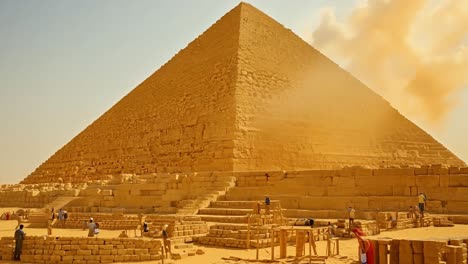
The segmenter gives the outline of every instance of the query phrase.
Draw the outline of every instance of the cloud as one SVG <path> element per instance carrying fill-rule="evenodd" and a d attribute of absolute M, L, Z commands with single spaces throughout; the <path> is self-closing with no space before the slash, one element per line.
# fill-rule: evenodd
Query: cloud
<path fill-rule="evenodd" d="M 336 61 L 343 62 L 343 66 L 354 75 L 391 102 L 395 107 L 412 116 L 416 116 L 436 123 L 442 120 L 457 103 L 456 96 L 460 90 L 468 86 L 468 0 L 446 0 L 442 1 L 424 0 L 367 0 L 356 6 L 342 23 L 336 19 L 334 10 L 329 8 L 322 10 L 320 23 L 313 33 L 311 44 Z"/>

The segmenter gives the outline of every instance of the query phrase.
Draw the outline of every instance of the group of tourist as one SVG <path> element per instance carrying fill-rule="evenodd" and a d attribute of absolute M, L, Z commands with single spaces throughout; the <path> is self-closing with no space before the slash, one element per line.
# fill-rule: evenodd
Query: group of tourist
<path fill-rule="evenodd" d="M 269 196 L 265 196 L 265 199 L 263 204 L 264 206 L 266 216 L 270 214 L 270 209 L 271 201 Z M 258 201 L 256 202 L 254 209 L 254 214 L 261 214 L 262 202 Z"/>
<path fill-rule="evenodd" d="M 16 220 L 19 218 L 17 217 L 22 217 L 23 219 L 27 219 L 29 214 L 29 210 L 25 210 L 21 209 L 20 210 L 11 212 L 7 211 L 8 212 L 3 212 L 0 216 L 0 220 Z"/>
<path fill-rule="evenodd" d="M 56 218 L 59 222 L 57 222 L 61 225 L 65 225 L 66 221 L 68 218 L 68 212 L 64 210 L 61 207 L 58 212 L 59 213 L 56 213 L 54 208 L 51 208 L 51 220 L 54 221 L 55 221 Z"/>

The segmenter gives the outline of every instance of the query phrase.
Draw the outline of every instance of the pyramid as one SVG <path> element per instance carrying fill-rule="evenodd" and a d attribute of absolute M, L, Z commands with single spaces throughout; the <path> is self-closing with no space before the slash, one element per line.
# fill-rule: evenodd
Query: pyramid
<path fill-rule="evenodd" d="M 433 138 L 399 113 L 388 102 L 286 28 L 249 4 L 241 3 L 224 16 L 94 122 L 53 155 L 25 179 L 22 183 L 56 182 L 60 179 L 66 182 L 80 182 L 102 178 L 106 175 L 127 173 L 142 174 L 158 172 L 235 171 L 315 169 L 328 169 L 349 166 L 361 166 L 373 168 L 384 166 L 408 166 L 430 164 L 441 164 L 464 166 L 463 162 Z"/>

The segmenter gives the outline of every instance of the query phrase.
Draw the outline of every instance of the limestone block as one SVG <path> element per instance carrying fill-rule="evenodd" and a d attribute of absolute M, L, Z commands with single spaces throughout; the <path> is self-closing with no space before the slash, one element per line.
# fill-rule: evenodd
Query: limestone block
<path fill-rule="evenodd" d="M 306 186 L 310 186 L 319 187 L 317 186 L 323 187 L 332 186 L 332 177 L 330 176 L 308 176 L 304 178 L 304 183 Z"/>
<path fill-rule="evenodd" d="M 380 184 L 376 185 L 361 186 L 358 188 L 356 188 L 357 195 L 360 196 L 392 196 L 393 194 L 393 187 L 390 185 L 385 185 Z"/>
<path fill-rule="evenodd" d="M 416 168 L 414 170 L 414 174 L 417 175 L 427 175 L 428 173 L 428 171 L 429 167 L 425 166 L 426 167 Z"/>
<path fill-rule="evenodd" d="M 448 213 L 467 213 L 468 211 L 468 202 L 456 201 L 450 201 L 447 203 L 447 207 Z"/>
<path fill-rule="evenodd" d="M 447 174 L 443 174 L 439 176 L 439 186 L 442 187 L 448 187 L 450 185 L 449 180 L 449 175 Z"/>
<path fill-rule="evenodd" d="M 413 254 L 423 254 L 424 242 L 422 241 L 413 240 L 412 242 L 411 240 L 412 251 L 413 249 Z"/>
<path fill-rule="evenodd" d="M 422 264 L 426 263 L 424 261 L 424 256 L 425 255 L 421 254 L 414 253 L 413 256 L 413 263 L 416 264 Z"/>
<path fill-rule="evenodd" d="M 401 262 L 399 261 L 400 253 L 399 255 L 400 240 L 393 239 L 390 246 L 390 264 L 398 264 Z"/>
<path fill-rule="evenodd" d="M 413 264 L 413 252 L 411 244 L 411 241 L 405 240 L 400 240 L 399 245 L 399 263 L 402 264 Z"/>
<path fill-rule="evenodd" d="M 327 192 L 326 193 L 330 196 L 356 196 L 360 194 L 359 190 L 357 188 L 353 187 L 347 187 L 335 186 L 333 187 L 326 187 Z"/>
<path fill-rule="evenodd" d="M 468 174 L 457 174 L 453 175 L 449 175 L 449 186 L 452 187 L 468 187 Z"/>
<path fill-rule="evenodd" d="M 439 263 L 439 262 L 441 255 L 442 250 L 444 250 L 447 243 L 446 241 L 424 241 L 423 243 L 424 257 L 424 263 Z"/>
<path fill-rule="evenodd" d="M 416 170 L 412 168 L 398 169 L 394 169 L 390 168 L 388 169 L 378 169 L 374 170 L 373 174 L 378 177 L 391 176 L 401 176 L 405 177 L 410 176 L 414 176 L 415 171 Z"/>
<path fill-rule="evenodd" d="M 411 196 L 411 188 L 408 186 L 392 186 L 393 193 L 391 194 L 394 196 Z"/>
<path fill-rule="evenodd" d="M 112 190 L 102 190 L 100 193 L 100 195 L 105 196 L 111 196 L 113 195 Z"/>
<path fill-rule="evenodd" d="M 354 188 L 356 184 L 355 181 L 354 176 L 345 177 L 343 176 L 333 176 L 332 179 L 331 185 L 333 186 L 348 187 L 352 187 Z"/>
<path fill-rule="evenodd" d="M 418 175 L 416 178 L 416 186 L 421 187 L 435 187 L 439 186 L 439 175 Z"/>
<path fill-rule="evenodd" d="M 460 172 L 460 168 L 458 167 L 453 166 L 449 167 L 448 173 L 451 174 L 459 174 Z"/>

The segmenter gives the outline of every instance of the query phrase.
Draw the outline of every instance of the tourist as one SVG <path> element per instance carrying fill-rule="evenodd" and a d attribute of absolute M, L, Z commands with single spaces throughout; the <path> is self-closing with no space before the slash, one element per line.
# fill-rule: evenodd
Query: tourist
<path fill-rule="evenodd" d="M 5 219 L 6 220 L 10 220 L 10 212 L 6 212 Z"/>
<path fill-rule="evenodd" d="M 127 234 L 126 230 L 124 230 L 120 233 L 119 238 L 128 238 L 128 234 Z"/>
<path fill-rule="evenodd" d="M 53 222 L 50 218 L 47 223 L 47 232 L 48 236 L 51 236 L 52 234 L 52 222 Z"/>
<path fill-rule="evenodd" d="M 26 234 L 25 233 L 23 229 L 24 227 L 25 226 L 21 224 L 19 227 L 20 228 L 16 230 L 14 235 L 15 241 L 15 246 L 14 259 L 16 260 L 20 260 L 20 256 L 22 252 L 23 241 Z"/>
<path fill-rule="evenodd" d="M 354 222 L 355 216 L 355 209 L 351 206 L 349 206 L 348 209 L 349 222 L 348 233 L 349 235 L 351 228 L 352 230 Z"/>
<path fill-rule="evenodd" d="M 265 196 L 265 215 L 269 215 L 270 213 L 270 207 L 271 201 L 269 197 L 270 196 Z"/>
<path fill-rule="evenodd" d="M 167 231 L 168 226 L 166 223 L 162 228 L 162 234 L 164 249 L 166 253 L 166 257 L 167 257 L 167 253 L 171 254 L 171 247 L 170 243 L 168 229 Z"/>
<path fill-rule="evenodd" d="M 143 223 L 143 232 L 147 233 L 148 231 L 149 233 L 149 227 L 146 221 Z"/>
<path fill-rule="evenodd" d="M 334 237 L 335 236 L 336 226 L 330 222 L 328 222 L 328 239 L 330 239 Z"/>
<path fill-rule="evenodd" d="M 359 227 L 357 227 L 352 229 L 352 231 L 355 235 L 358 241 L 359 245 L 360 259 L 362 264 L 374 264 L 374 248 L 372 243 L 368 240 L 362 237 L 365 236 L 365 235 Z"/>
<path fill-rule="evenodd" d="M 62 208 L 60 208 L 58 214 L 58 219 L 60 223 L 63 223 L 64 212 Z"/>
<path fill-rule="evenodd" d="M 97 229 L 96 223 L 94 222 L 93 218 L 90 218 L 88 225 L 88 237 L 94 237 L 96 229 Z"/>
<path fill-rule="evenodd" d="M 65 225 L 68 218 L 68 212 L 67 211 L 63 211 L 63 217 L 64 225 Z"/>
<path fill-rule="evenodd" d="M 259 215 L 261 214 L 261 203 L 259 200 L 256 205 L 256 208 L 255 213 Z"/>
<path fill-rule="evenodd" d="M 51 208 L 51 218 L 50 218 L 53 222 L 55 219 L 55 213 L 54 208 Z"/>
<path fill-rule="evenodd" d="M 416 219 L 421 217 L 420 208 L 419 210 L 419 205 L 415 205 L 414 207 L 413 205 L 414 213 Z"/>
<path fill-rule="evenodd" d="M 415 210 L 413 206 L 409 206 L 409 209 L 408 218 L 413 219 L 415 215 Z"/>
<path fill-rule="evenodd" d="M 426 205 L 427 198 L 425 194 L 421 192 L 418 196 L 418 206 L 419 210 L 421 213 L 421 217 L 424 218 L 425 205 Z"/>

